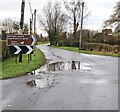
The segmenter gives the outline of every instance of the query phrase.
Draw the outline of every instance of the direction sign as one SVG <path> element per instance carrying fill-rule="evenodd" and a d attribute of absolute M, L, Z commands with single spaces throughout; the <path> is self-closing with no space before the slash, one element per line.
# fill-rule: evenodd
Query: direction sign
<path fill-rule="evenodd" d="M 12 35 L 8 35 L 7 38 L 7 44 L 8 46 L 12 46 L 16 45 L 21 46 L 29 45 L 33 46 L 35 44 L 36 40 L 36 38 L 34 36 L 30 35 L 24 35 L 26 34 L 22 35 L 16 35 L 10 34 Z"/>
<path fill-rule="evenodd" d="M 25 45 L 27 46 L 23 46 L 13 45 L 15 46 L 10 46 L 10 54 L 32 54 L 33 52 L 33 46 Z"/>

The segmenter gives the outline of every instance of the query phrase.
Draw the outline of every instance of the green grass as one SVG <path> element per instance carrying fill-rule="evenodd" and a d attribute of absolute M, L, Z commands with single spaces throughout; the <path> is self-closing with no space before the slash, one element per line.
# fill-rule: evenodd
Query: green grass
<path fill-rule="evenodd" d="M 38 68 L 44 64 L 46 60 L 44 55 L 40 50 L 36 48 L 34 52 L 34 54 L 32 54 L 32 62 L 31 60 L 29 64 L 28 61 L 28 55 L 26 54 L 23 55 L 23 59 L 22 63 L 17 63 L 16 65 L 15 61 L 15 57 L 11 57 L 7 59 L 0 63 L 2 63 L 2 72 L 0 74 L 0 78 L 3 79 L 13 78 L 19 76 L 25 75 L 25 74 L 30 72 Z M 35 53 L 35 57 L 34 55 Z"/>
<path fill-rule="evenodd" d="M 94 51 L 80 50 L 78 49 L 80 48 L 75 47 L 71 47 L 61 46 L 59 47 L 57 46 L 53 46 L 51 47 L 58 48 L 71 51 L 76 52 L 88 54 L 101 55 L 107 56 L 120 57 L 120 54 L 114 54 L 101 52 Z"/>
<path fill-rule="evenodd" d="M 37 42 L 37 45 L 46 44 L 51 43 L 49 42 Z"/>

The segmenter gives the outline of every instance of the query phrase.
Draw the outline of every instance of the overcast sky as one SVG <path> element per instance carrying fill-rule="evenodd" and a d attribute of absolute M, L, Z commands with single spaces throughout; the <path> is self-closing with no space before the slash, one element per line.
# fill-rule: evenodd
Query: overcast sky
<path fill-rule="evenodd" d="M 116 2 L 120 1 L 118 0 L 84 0 L 84 2 L 85 2 L 87 6 L 89 11 L 91 12 L 89 16 L 89 17 L 84 24 L 84 28 L 96 30 L 102 30 L 103 23 L 106 19 L 110 18 L 109 17 L 113 12 L 113 7 L 115 6 Z M 21 1 L 23 0 L 0 0 L 0 19 L 9 18 L 7 17 L 18 20 L 20 19 L 21 11 Z M 31 5 L 33 10 L 36 9 L 37 9 L 37 13 L 41 13 L 41 10 L 44 6 L 48 0 L 34 0 L 30 0 L 31 1 Z M 25 22 L 28 22 L 31 16 L 30 10 L 29 7 L 29 2 L 28 2 L 29 0 L 24 0 L 26 1 L 25 14 Z M 40 30 L 41 29 L 37 27 L 39 33 L 41 33 Z M 54 2 L 56 0 L 49 0 L 50 1 Z M 57 0 L 58 2 L 63 1 L 61 0 Z M 69 1 L 71 0 L 67 0 Z"/>

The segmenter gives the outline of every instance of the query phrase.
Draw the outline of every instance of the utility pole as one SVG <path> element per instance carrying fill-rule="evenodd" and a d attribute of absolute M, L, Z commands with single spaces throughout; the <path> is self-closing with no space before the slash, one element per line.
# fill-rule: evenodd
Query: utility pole
<path fill-rule="evenodd" d="M 30 34 L 32 34 L 32 19 L 30 17 Z M 32 57 L 31 54 L 28 54 L 28 62 L 29 64 L 31 59 L 32 61 Z"/>
<path fill-rule="evenodd" d="M 118 36 L 120 36 L 120 9 L 118 12 Z"/>
<path fill-rule="evenodd" d="M 34 11 L 34 36 L 36 37 L 37 36 L 36 31 L 36 8 Z M 33 47 L 33 51 L 35 50 L 35 44 Z M 33 52 L 34 54 L 34 58 L 35 57 L 35 53 Z"/>
<path fill-rule="evenodd" d="M 80 32 L 79 45 L 79 50 L 82 49 L 82 35 L 83 31 L 82 33 L 83 23 L 83 16 L 84 6 L 84 2 L 82 2 L 82 8 L 81 21 L 81 27 Z"/>
<path fill-rule="evenodd" d="M 34 11 L 34 36 L 36 33 L 36 8 Z"/>
<path fill-rule="evenodd" d="M 24 20 L 24 14 L 25 4 L 25 0 L 22 0 L 21 9 L 21 13 L 20 26 L 19 33 L 22 34 L 23 34 L 23 30 Z M 19 62 L 22 62 L 22 54 L 20 54 L 19 57 Z"/>
<path fill-rule="evenodd" d="M 30 17 L 30 34 L 32 34 L 32 19 Z"/>

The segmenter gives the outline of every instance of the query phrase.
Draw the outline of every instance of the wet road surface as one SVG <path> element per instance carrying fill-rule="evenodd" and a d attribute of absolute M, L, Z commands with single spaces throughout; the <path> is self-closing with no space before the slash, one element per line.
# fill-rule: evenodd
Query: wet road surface
<path fill-rule="evenodd" d="M 52 48 L 46 45 L 38 45 L 37 47 L 42 50 L 46 57 L 47 61 L 45 65 L 33 72 L 21 77 L 5 80 L 2 81 L 2 109 L 5 110 L 118 110 L 118 84 L 120 84 L 118 80 L 118 58 L 102 56 L 91 55 L 62 50 L 60 49 Z"/>

